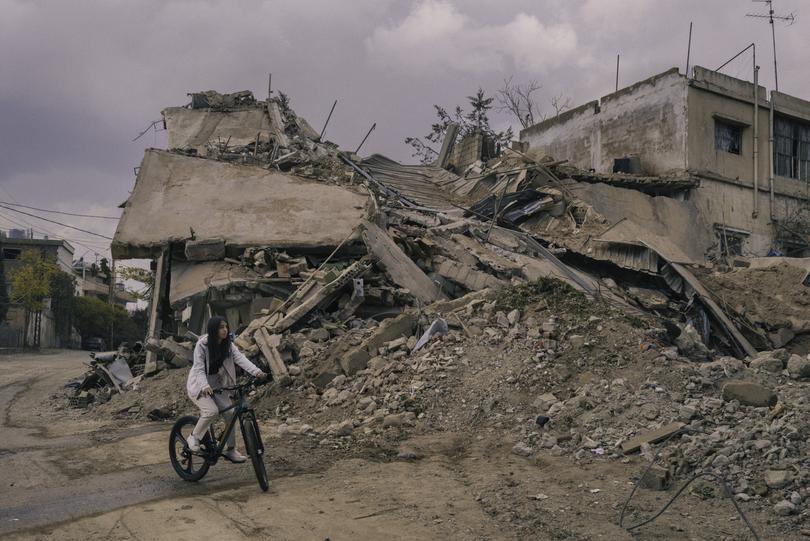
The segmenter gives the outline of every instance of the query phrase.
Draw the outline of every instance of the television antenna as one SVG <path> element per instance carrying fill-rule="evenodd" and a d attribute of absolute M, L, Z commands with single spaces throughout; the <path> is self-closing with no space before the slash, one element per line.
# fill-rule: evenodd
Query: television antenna
<path fill-rule="evenodd" d="M 775 30 L 774 21 L 778 20 L 786 22 L 788 25 L 792 25 L 796 21 L 793 12 L 786 15 L 775 15 L 773 8 L 773 0 L 751 0 L 754 2 L 767 4 L 768 10 L 768 14 L 747 13 L 746 16 L 748 17 L 768 19 L 772 32 L 774 66 L 775 90 L 779 91 L 778 82 L 777 57 L 776 53 Z"/>

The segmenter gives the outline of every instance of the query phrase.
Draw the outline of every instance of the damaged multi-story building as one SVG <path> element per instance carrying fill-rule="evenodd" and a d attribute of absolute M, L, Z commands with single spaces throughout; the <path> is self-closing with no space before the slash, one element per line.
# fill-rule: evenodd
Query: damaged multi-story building
<path fill-rule="evenodd" d="M 292 109 L 283 93 L 258 101 L 251 92 L 191 94 L 188 105 L 163 110 L 169 149 L 147 149 L 111 245 L 114 259 L 152 258 L 155 281 L 150 309 L 149 339 L 192 337 L 203 332 L 209 315 L 222 314 L 239 334 L 235 342 L 250 356 L 265 358 L 275 378 L 285 380 L 285 364 L 309 347 L 294 342 L 303 327 L 324 338 L 342 336 L 356 328 L 375 328 L 381 320 L 380 331 L 389 341 L 418 331 L 424 308 L 471 294 L 551 277 L 626 311 L 650 310 L 667 314 L 708 344 L 736 355 L 754 355 L 758 348 L 779 347 L 810 330 L 807 318 L 772 322 L 765 316 L 753 324 L 743 308 L 731 310 L 700 282 L 708 259 L 731 263 L 729 256 L 803 251 L 808 244 L 790 220 L 806 207 L 807 168 L 803 102 L 774 93 L 768 102 L 761 87 L 755 101 L 753 85 L 698 68 L 691 80 L 673 70 L 524 130 L 514 148 L 500 149 L 480 131 L 461 136 L 451 125 L 435 164 L 405 165 L 377 154 L 363 158 L 326 140 Z M 380 345 L 377 334 L 361 345 L 341 342 L 328 352 L 320 369 L 326 376 L 361 371 Z M 160 347 L 177 354 L 177 344 L 169 341 L 146 354 L 146 374 L 153 370 Z M 770 175 L 769 124 L 774 117 L 774 175 Z M 757 139 L 757 168 L 751 151 Z"/>
<path fill-rule="evenodd" d="M 689 77 L 674 68 L 521 130 L 520 139 L 531 148 L 597 174 L 628 173 L 623 185 L 687 202 L 701 221 L 677 220 L 667 223 L 670 228 L 687 229 L 696 235 L 694 250 L 714 254 L 761 256 L 778 253 L 798 257 L 808 254 L 807 211 L 810 200 L 810 102 L 774 90 L 768 95 L 764 87 L 697 66 Z M 636 176 L 678 180 L 676 188 L 652 189 Z"/>

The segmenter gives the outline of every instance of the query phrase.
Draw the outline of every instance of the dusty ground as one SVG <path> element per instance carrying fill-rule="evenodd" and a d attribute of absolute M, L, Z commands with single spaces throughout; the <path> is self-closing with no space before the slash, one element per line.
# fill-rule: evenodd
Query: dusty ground
<path fill-rule="evenodd" d="M 249 466 L 217 465 L 200 484 L 185 483 L 176 478 L 167 460 L 166 441 L 170 423 L 140 423 L 117 419 L 98 420 L 70 411 L 55 411 L 49 399 L 71 377 L 81 373 L 85 352 L 60 352 L 47 355 L 0 357 L 0 402 L 3 418 L 0 476 L 4 496 L 0 501 L 0 537 L 11 539 L 434 539 L 632 539 L 616 525 L 619 509 L 643 463 L 641 458 L 576 464 L 568 458 L 541 452 L 528 459 L 511 454 L 512 444 L 496 426 L 477 430 L 395 432 L 393 436 L 344 446 L 312 435 L 268 437 L 271 490 L 264 494 L 258 489 Z M 707 483 L 687 492 L 660 520 L 639 530 L 636 539 L 750 539 L 728 501 L 711 495 L 713 488 Z M 772 515 L 745 507 L 764 539 L 802 539 L 802 531 L 786 532 Z M 631 523 L 660 508 L 673 492 L 642 491 L 632 506 Z M 272 420 L 263 421 L 265 434 L 277 432 Z M 412 459 L 398 459 L 396 453 L 408 447 Z"/>

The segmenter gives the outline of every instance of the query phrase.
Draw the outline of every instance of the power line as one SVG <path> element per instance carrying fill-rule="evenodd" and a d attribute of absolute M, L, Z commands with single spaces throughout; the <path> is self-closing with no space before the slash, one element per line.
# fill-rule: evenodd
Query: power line
<path fill-rule="evenodd" d="M 84 229 L 60 222 L 39 216 L 16 209 L 0 204 L 0 208 L 4 208 L 8 210 L 36 218 L 41 220 L 72 229 L 79 231 L 108 240 L 113 240 L 112 238 L 107 236 L 103 235 Z"/>
<path fill-rule="evenodd" d="M 75 237 L 66 237 L 44 228 L 40 229 L 37 229 L 29 227 L 31 224 L 21 222 L 4 214 L 0 213 L 0 218 L 15 226 L 29 229 L 35 233 L 45 236 L 49 236 L 69 241 L 83 247 L 96 254 L 100 255 L 97 250 L 109 249 L 109 244 L 94 240 L 82 239 Z"/>
<path fill-rule="evenodd" d="M 0 201 L 0 204 L 3 204 L 11 206 L 20 207 L 38 211 L 43 212 L 59 214 L 78 217 L 95 218 L 102 219 L 119 220 L 119 217 L 104 216 L 74 213 L 45 209 L 30 206 L 17 203 L 12 203 L 5 201 Z"/>

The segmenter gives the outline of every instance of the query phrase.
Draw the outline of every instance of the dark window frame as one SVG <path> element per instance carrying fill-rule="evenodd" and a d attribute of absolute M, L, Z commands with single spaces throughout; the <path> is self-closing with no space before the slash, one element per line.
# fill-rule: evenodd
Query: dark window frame
<path fill-rule="evenodd" d="M 2 247 L 2 260 L 14 260 L 18 259 L 22 254 L 22 249 L 16 248 Z"/>
<path fill-rule="evenodd" d="M 801 180 L 810 182 L 810 123 L 782 115 L 775 115 L 774 120 L 774 175 Z"/>
<path fill-rule="evenodd" d="M 726 120 L 722 118 L 715 117 L 714 131 L 715 151 L 721 151 L 740 156 L 742 155 L 742 135 L 744 126 L 737 123 Z"/>

